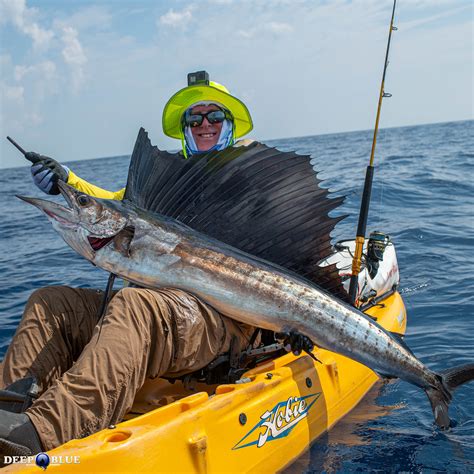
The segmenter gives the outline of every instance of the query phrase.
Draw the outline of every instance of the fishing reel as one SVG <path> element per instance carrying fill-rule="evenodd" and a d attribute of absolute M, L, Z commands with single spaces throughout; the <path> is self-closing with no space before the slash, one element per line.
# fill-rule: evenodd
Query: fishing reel
<path fill-rule="evenodd" d="M 379 266 L 379 262 L 383 260 L 384 252 L 387 246 L 390 242 L 390 236 L 379 231 L 375 231 L 370 234 L 367 246 L 367 251 L 366 262 L 370 277 L 373 279 L 377 273 Z"/>

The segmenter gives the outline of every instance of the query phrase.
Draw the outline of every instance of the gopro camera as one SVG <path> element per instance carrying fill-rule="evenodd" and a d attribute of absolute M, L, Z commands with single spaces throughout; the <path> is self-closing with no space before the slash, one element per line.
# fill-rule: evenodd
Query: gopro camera
<path fill-rule="evenodd" d="M 188 73 L 187 77 L 188 85 L 188 86 L 201 85 L 209 85 L 209 74 L 205 71 L 196 71 L 198 72 Z"/>

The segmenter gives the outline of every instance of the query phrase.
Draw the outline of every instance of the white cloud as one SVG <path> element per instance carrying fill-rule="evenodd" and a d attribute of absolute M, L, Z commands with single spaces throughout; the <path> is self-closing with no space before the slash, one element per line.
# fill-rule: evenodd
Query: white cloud
<path fill-rule="evenodd" d="M 46 29 L 40 26 L 37 20 L 38 10 L 27 6 L 25 0 L 0 0 L 0 23 L 11 23 L 22 33 L 28 36 L 32 39 L 34 51 L 33 59 L 43 57 L 48 46 L 58 47 L 61 43 L 52 43 L 51 39 L 56 36 L 61 38 L 62 43 L 61 55 L 66 65 L 71 69 L 73 90 L 77 91 L 84 79 L 84 72 L 83 67 L 87 60 L 82 46 L 79 40 L 77 28 L 70 26 L 75 24 L 93 28 L 98 28 L 99 23 L 105 25 L 110 22 L 110 14 L 104 9 L 100 7 L 90 7 L 79 11 L 70 17 L 70 21 L 62 20 L 52 20 L 53 29 Z M 58 66 L 50 58 L 35 65 L 19 65 L 14 68 L 14 77 L 17 82 L 21 82 L 26 75 L 36 74 L 38 82 L 50 80 L 55 73 Z M 49 87 L 42 87 L 41 91 L 46 91 Z"/>
<path fill-rule="evenodd" d="M 106 30 L 111 28 L 113 16 L 107 7 L 98 5 L 83 8 L 74 12 L 73 14 L 60 20 L 56 20 L 53 24 L 56 28 L 60 29 L 64 26 L 67 25 L 71 26 L 80 31 L 89 30 Z"/>
<path fill-rule="evenodd" d="M 81 44 L 78 38 L 78 33 L 76 29 L 70 26 L 64 26 L 62 29 L 62 36 L 61 38 L 63 42 L 62 56 L 64 60 L 71 68 L 73 89 L 77 91 L 82 84 L 84 77 L 83 67 L 87 61 L 87 58 L 84 52 Z"/>
<path fill-rule="evenodd" d="M 277 34 L 283 34 L 292 32 L 293 30 L 292 26 L 286 23 L 272 22 L 269 23 L 265 25 L 265 29 Z"/>
<path fill-rule="evenodd" d="M 55 64 L 49 60 L 30 65 L 14 65 L 6 58 L 2 58 L 2 62 L 5 66 L 2 75 L 3 81 L 0 85 L 1 91 L 0 101 L 1 105 L 1 120 L 11 131 L 19 132 L 28 128 L 33 129 L 43 123 L 42 111 L 45 101 L 59 90 Z M 11 80 L 6 81 L 7 75 Z"/>
<path fill-rule="evenodd" d="M 21 86 L 11 86 L 2 83 L 1 85 L 2 93 L 2 98 L 18 103 L 23 103 L 24 99 L 24 88 Z"/>
<path fill-rule="evenodd" d="M 11 64 L 11 56 L 8 54 L 1 54 L 0 57 L 0 67 L 2 70 L 2 76 L 3 74 L 3 69 L 9 67 Z"/>
<path fill-rule="evenodd" d="M 47 60 L 45 61 L 27 66 L 23 65 L 18 65 L 13 68 L 13 77 L 18 86 L 24 87 L 25 97 L 25 102 L 28 103 L 28 109 L 29 113 L 33 114 L 36 108 L 41 111 L 41 104 L 49 97 L 57 93 L 60 89 L 59 85 L 60 79 L 57 73 L 56 65 L 51 61 Z M 40 123 L 36 120 L 33 120 L 33 124 Z"/>
<path fill-rule="evenodd" d="M 53 31 L 41 28 L 35 20 L 36 10 L 26 6 L 25 0 L 0 0 L 1 21 L 6 22 L 11 21 L 19 31 L 28 36 L 33 40 L 33 46 L 36 48 L 43 48 L 48 46 L 54 35 Z"/>
<path fill-rule="evenodd" d="M 444 6 L 453 5 L 457 4 L 458 0 L 410 0 L 409 2 L 405 1 L 406 5 L 410 7 L 411 8 L 427 8 L 425 7 L 432 8 L 438 6 Z"/>
<path fill-rule="evenodd" d="M 245 29 L 241 29 L 237 30 L 237 35 L 245 39 L 251 39 L 255 37 L 259 32 L 268 32 L 273 33 L 277 35 L 282 35 L 290 33 L 293 31 L 293 27 L 287 23 L 271 21 L 272 22 L 264 23 L 256 27 Z"/>
<path fill-rule="evenodd" d="M 73 65 L 82 66 L 88 61 L 85 55 L 81 44 L 78 39 L 78 34 L 77 30 L 70 26 L 62 27 L 62 38 L 64 45 L 64 47 L 62 51 L 62 55 L 66 63 Z"/>
<path fill-rule="evenodd" d="M 167 13 L 163 15 L 159 18 L 159 22 L 164 25 L 174 27 L 179 27 L 184 26 L 189 23 L 192 19 L 192 15 L 191 8 L 188 8 L 180 12 L 170 9 Z"/>
<path fill-rule="evenodd" d="M 28 112 L 25 116 L 26 121 L 30 124 L 34 126 L 41 125 L 39 124 L 43 123 L 43 117 L 37 113 L 33 112 L 29 113 Z"/>
<path fill-rule="evenodd" d="M 51 61 L 45 61 L 35 65 L 27 66 L 21 65 L 15 66 L 14 71 L 14 76 L 16 81 L 21 81 L 28 75 L 32 75 L 36 78 L 34 79 L 41 78 L 41 80 L 50 80 L 54 78 L 56 71 L 56 65 Z"/>
<path fill-rule="evenodd" d="M 254 29 L 251 29 L 247 30 L 239 30 L 238 29 L 237 34 L 243 38 L 247 39 L 251 39 L 255 35 L 255 31 Z"/>
<path fill-rule="evenodd" d="M 403 31 L 407 31 L 411 29 L 417 28 L 423 25 L 429 24 L 441 19 L 445 19 L 461 11 L 471 9 L 473 8 L 469 5 L 464 5 L 457 8 L 455 8 L 432 15 L 422 17 L 422 18 L 405 22 L 403 25 Z"/>

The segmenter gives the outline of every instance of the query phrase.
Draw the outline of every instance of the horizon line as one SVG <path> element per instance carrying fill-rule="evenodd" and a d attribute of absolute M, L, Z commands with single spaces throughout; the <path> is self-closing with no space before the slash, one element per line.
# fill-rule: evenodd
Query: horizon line
<path fill-rule="evenodd" d="M 268 142 L 284 140 L 290 140 L 307 138 L 331 135 L 337 135 L 354 133 L 369 132 L 373 131 L 373 129 L 360 129 L 356 130 L 352 130 L 336 132 L 329 132 L 310 135 L 295 136 L 279 138 L 273 138 L 257 140 L 263 143 Z M 452 120 L 439 122 L 432 122 L 410 125 L 401 125 L 379 128 L 379 131 L 403 128 L 410 128 L 434 125 L 439 125 L 451 123 L 465 122 L 474 121 L 474 117 L 469 119 Z M 130 152 L 125 154 L 121 154 L 97 157 L 87 158 L 77 160 L 65 161 L 63 163 L 70 163 L 115 158 L 127 157 L 131 156 Z M 13 169 L 28 166 L 30 165 L 27 163 L 23 164 L 23 165 L 0 167 L 1 170 Z"/>

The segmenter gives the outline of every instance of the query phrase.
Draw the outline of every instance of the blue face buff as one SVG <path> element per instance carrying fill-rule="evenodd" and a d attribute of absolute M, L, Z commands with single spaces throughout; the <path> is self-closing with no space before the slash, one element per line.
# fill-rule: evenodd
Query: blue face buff
<path fill-rule="evenodd" d="M 233 124 L 231 120 L 225 119 L 222 123 L 222 127 L 219 138 L 217 142 L 213 147 L 208 150 L 198 150 L 197 146 L 194 139 L 191 126 L 185 126 L 184 131 L 185 142 L 186 152 L 187 156 L 200 153 L 205 153 L 211 151 L 219 151 L 224 149 L 229 146 L 233 145 L 234 140 L 233 137 Z"/>

